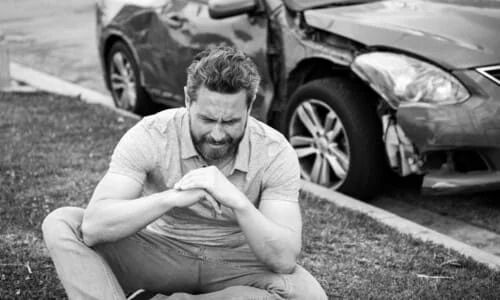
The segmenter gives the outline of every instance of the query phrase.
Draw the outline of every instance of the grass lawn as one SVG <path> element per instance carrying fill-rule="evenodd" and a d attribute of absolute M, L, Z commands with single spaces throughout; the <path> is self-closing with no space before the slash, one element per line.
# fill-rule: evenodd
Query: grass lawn
<path fill-rule="evenodd" d="M 0 93 L 0 247 L 0 299 L 64 299 L 65 295 L 41 239 L 40 225 L 45 215 L 55 208 L 66 205 L 85 206 L 97 182 L 105 172 L 112 149 L 123 133 L 137 121 L 122 117 L 100 106 L 87 104 L 67 98 L 45 94 L 12 94 Z M 401 234 L 361 214 L 337 207 L 308 193 L 302 193 L 301 201 L 304 218 L 304 242 L 300 263 L 316 276 L 331 298 L 370 299 L 494 299 L 500 296 L 500 272 L 493 271 L 444 247 L 422 242 Z"/>

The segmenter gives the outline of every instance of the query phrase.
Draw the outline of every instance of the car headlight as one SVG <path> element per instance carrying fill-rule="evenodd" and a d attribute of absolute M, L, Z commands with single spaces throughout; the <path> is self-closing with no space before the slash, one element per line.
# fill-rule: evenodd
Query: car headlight
<path fill-rule="evenodd" d="M 468 99 L 470 95 L 466 88 L 452 75 L 436 66 L 428 63 L 405 55 L 385 52 L 372 52 L 357 56 L 352 65 L 353 71 L 364 80 L 370 83 L 373 88 L 378 92 L 395 108 L 405 104 L 416 103 L 439 104 L 453 104 L 462 102 Z"/>

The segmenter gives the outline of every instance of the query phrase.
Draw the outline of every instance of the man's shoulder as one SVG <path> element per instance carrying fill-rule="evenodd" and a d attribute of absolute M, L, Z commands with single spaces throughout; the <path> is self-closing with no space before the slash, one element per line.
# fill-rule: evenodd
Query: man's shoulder
<path fill-rule="evenodd" d="M 150 131 L 154 131 L 160 133 L 166 133 L 175 131 L 175 128 L 180 127 L 183 116 L 186 114 L 186 110 L 183 106 L 178 108 L 165 109 L 155 114 L 144 117 L 139 123 L 140 124 Z"/>
<path fill-rule="evenodd" d="M 249 122 L 250 143 L 254 153 L 259 155 L 260 157 L 263 153 L 269 159 L 276 159 L 279 155 L 281 158 L 286 160 L 290 158 L 289 155 L 282 156 L 281 153 L 291 153 L 292 147 L 286 138 L 282 133 L 268 125 L 252 117 Z"/>
<path fill-rule="evenodd" d="M 248 125 L 249 127 L 250 139 L 252 140 L 261 142 L 266 144 L 278 146 L 281 145 L 283 146 L 289 143 L 282 133 L 261 121 L 258 120 L 250 116 Z"/>

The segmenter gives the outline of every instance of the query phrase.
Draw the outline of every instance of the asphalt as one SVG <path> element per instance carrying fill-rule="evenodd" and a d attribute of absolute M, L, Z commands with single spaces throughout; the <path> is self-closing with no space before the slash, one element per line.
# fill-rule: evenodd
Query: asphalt
<path fill-rule="evenodd" d="M 404 234 L 408 234 L 418 239 L 445 246 L 488 266 L 493 269 L 500 270 L 500 256 L 498 256 L 465 243 L 434 230 L 402 217 L 414 210 L 415 207 L 387 202 L 378 205 L 391 209 L 397 208 L 398 215 L 378 207 L 306 181 L 302 181 L 302 188 L 307 191 L 337 205 L 368 215 L 378 221 L 391 227 Z M 90 103 L 97 103 L 122 115 L 139 119 L 137 115 L 115 108 L 110 96 L 47 74 L 16 63 L 10 62 L 10 68 L 11 76 L 14 82 L 21 82 L 36 89 L 79 98 Z M 480 237 L 479 242 L 484 241 L 484 235 L 495 243 L 499 241 L 500 237 L 490 232 L 483 231 L 479 228 L 467 228 L 461 231 L 472 238 Z M 457 231 L 456 221 L 449 219 L 448 232 Z M 444 219 L 428 214 L 428 220 Z M 496 248 L 492 248 L 490 252 L 499 250 Z M 464 223 L 463 228 L 470 226 Z M 420 220 L 422 224 L 426 220 Z M 6 90 L 16 90 L 10 88 Z"/>

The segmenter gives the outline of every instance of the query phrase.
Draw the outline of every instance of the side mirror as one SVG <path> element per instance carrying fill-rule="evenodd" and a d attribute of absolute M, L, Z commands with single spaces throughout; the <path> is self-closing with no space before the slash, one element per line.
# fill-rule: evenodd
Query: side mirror
<path fill-rule="evenodd" d="M 216 19 L 220 19 L 234 16 L 252 12 L 257 9 L 257 0 L 209 0 L 208 3 L 209 14 L 211 18 Z"/>

